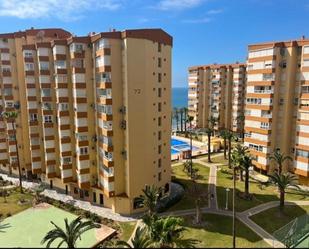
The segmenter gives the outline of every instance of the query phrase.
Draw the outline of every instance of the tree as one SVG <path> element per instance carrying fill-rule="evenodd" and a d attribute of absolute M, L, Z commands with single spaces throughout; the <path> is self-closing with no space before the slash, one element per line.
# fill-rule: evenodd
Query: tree
<path fill-rule="evenodd" d="M 244 136 L 244 130 L 245 116 L 242 112 L 236 119 L 239 124 L 240 122 L 240 131 L 241 131 L 240 135 L 243 142 Z"/>
<path fill-rule="evenodd" d="M 179 131 L 179 117 L 178 108 L 174 108 L 174 115 L 173 113 L 174 118 L 176 121 L 176 130 Z"/>
<path fill-rule="evenodd" d="M 74 248 L 76 247 L 76 243 L 78 239 L 81 240 L 81 235 L 87 231 L 88 231 L 95 228 L 100 228 L 101 226 L 97 224 L 95 224 L 91 221 L 87 221 L 83 222 L 82 217 L 78 217 L 69 223 L 68 219 L 66 218 L 64 219 L 65 225 L 65 230 L 64 230 L 51 221 L 51 223 L 55 228 L 49 231 L 42 240 L 41 243 L 42 245 L 46 243 L 47 241 L 46 248 L 50 248 L 52 243 L 56 240 L 60 239 L 59 243 L 57 247 L 60 248 L 63 243 L 67 243 L 67 248 Z"/>
<path fill-rule="evenodd" d="M 187 121 L 188 112 L 188 108 L 185 107 L 183 108 L 184 112 L 184 130 L 187 137 L 187 127 L 188 119 Z"/>
<path fill-rule="evenodd" d="M 213 129 L 213 131 L 212 135 L 215 136 L 215 127 L 218 121 L 218 119 L 212 116 L 211 116 L 208 121 L 209 123 L 209 128 Z"/>
<path fill-rule="evenodd" d="M 116 246 L 116 247 L 125 248 L 150 248 L 153 246 L 153 242 L 150 238 L 146 232 L 146 228 L 137 227 L 136 231 L 134 236 L 135 237 L 131 239 L 130 242 L 122 241 L 117 241 Z"/>
<path fill-rule="evenodd" d="M 231 167 L 231 156 L 232 144 L 232 140 L 234 137 L 234 135 L 232 131 L 228 130 L 226 130 L 226 137 L 228 141 L 228 164 L 230 169 Z"/>
<path fill-rule="evenodd" d="M 245 198 L 249 198 L 250 197 L 249 188 L 249 170 L 251 166 L 252 168 L 252 156 L 251 158 L 250 154 L 245 154 L 243 158 L 242 163 L 239 167 L 245 171 Z"/>
<path fill-rule="evenodd" d="M 226 152 L 227 145 L 228 133 L 229 131 L 225 129 L 220 132 L 220 136 L 224 139 L 224 159 L 227 159 Z"/>
<path fill-rule="evenodd" d="M 147 228 L 148 234 L 152 241 L 153 241 L 156 248 L 171 248 L 175 247 L 180 248 L 193 248 L 197 241 L 190 239 L 183 239 L 183 232 L 187 230 L 183 225 L 183 218 L 174 217 L 158 218 L 155 215 L 150 223 L 146 224 Z"/>
<path fill-rule="evenodd" d="M 193 134 L 192 127 L 192 122 L 194 118 L 193 117 L 188 115 L 187 119 L 189 123 L 190 129 L 190 160 L 191 170 L 190 168 L 191 176 L 192 179 L 192 167 L 193 163 L 192 158 L 192 152 L 193 148 L 192 143 L 192 132 Z"/>
<path fill-rule="evenodd" d="M 148 214 L 151 216 L 156 213 L 157 204 L 160 199 L 160 194 L 162 191 L 162 189 L 153 185 L 152 186 L 146 185 L 146 186 L 142 191 L 143 193 L 144 194 L 139 197 L 140 202 L 142 202 L 142 205 L 148 209 Z"/>
<path fill-rule="evenodd" d="M 212 129 L 214 128 L 212 128 L 208 127 L 210 128 L 205 128 L 200 130 L 201 133 L 207 134 L 208 142 L 207 141 L 208 145 L 207 143 L 208 147 L 207 147 L 208 149 L 208 161 L 209 163 L 213 162 L 211 160 L 211 135 L 212 135 L 214 130 Z"/>
<path fill-rule="evenodd" d="M 181 129 L 180 127 L 181 131 L 182 133 L 183 131 L 183 119 L 184 115 L 183 117 L 184 112 L 183 108 L 181 108 L 179 109 L 180 117 L 180 125 Z"/>
<path fill-rule="evenodd" d="M 283 153 L 281 153 L 279 148 L 277 148 L 273 154 L 269 157 L 270 160 L 275 162 L 278 168 L 277 168 L 279 175 L 282 173 L 283 167 L 284 162 L 288 160 L 290 161 L 294 161 L 293 160 L 290 156 L 288 156 Z"/>
<path fill-rule="evenodd" d="M 4 112 L 0 115 L 8 122 L 11 122 L 13 130 L 13 134 L 15 142 L 16 151 L 17 155 L 17 163 L 19 175 L 20 188 L 20 192 L 23 193 L 22 184 L 22 180 L 21 169 L 19 159 L 18 147 L 17 143 L 16 132 L 16 121 L 18 114 L 17 112 L 13 111 L 9 112 Z"/>
<path fill-rule="evenodd" d="M 274 184 L 278 186 L 280 194 L 280 206 L 279 204 L 280 211 L 283 211 L 285 203 L 285 197 L 286 189 L 289 187 L 295 187 L 299 189 L 299 187 L 297 184 L 297 178 L 295 175 L 288 173 L 282 174 L 278 174 L 280 173 L 276 172 L 272 175 L 270 175 L 271 180 Z"/>

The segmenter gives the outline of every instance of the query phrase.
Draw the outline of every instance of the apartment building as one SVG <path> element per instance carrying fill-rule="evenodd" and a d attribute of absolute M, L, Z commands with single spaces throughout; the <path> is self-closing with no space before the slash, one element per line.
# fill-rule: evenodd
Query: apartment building
<path fill-rule="evenodd" d="M 203 128 L 208 127 L 210 117 L 215 117 L 218 121 L 215 127 L 216 130 L 225 129 L 229 129 L 240 134 L 243 133 L 244 119 L 243 121 L 244 103 L 244 96 L 246 80 L 246 67 L 244 64 L 236 63 L 234 64 L 216 64 L 190 67 L 189 70 L 188 83 L 189 87 L 188 96 L 188 104 L 189 114 L 194 118 L 193 123 L 196 128 Z"/>
<path fill-rule="evenodd" d="M 163 188 L 162 194 L 168 194 L 171 176 L 170 167 L 171 59 L 172 37 L 160 29 L 146 29 L 91 33 L 87 36 L 77 37 L 62 29 L 32 29 L 13 33 L 0 34 L 0 61 L 1 111 L 18 111 L 16 123 L 16 140 L 14 139 L 12 123 L 0 118 L 0 170 L 18 175 L 16 142 L 18 146 L 19 162 L 24 177 L 38 179 L 49 184 L 51 188 L 60 188 L 73 197 L 111 208 L 115 213 L 128 214 L 140 211 L 140 204 L 137 199 L 145 185 L 155 185 Z"/>
<path fill-rule="evenodd" d="M 255 157 L 254 164 L 256 168 L 264 172 L 272 171 L 272 164 L 269 160 L 269 155 L 277 149 L 293 158 L 293 163 L 286 163 L 285 167 L 290 171 L 295 172 L 299 177 L 300 183 L 309 185 L 309 77 L 309 40 L 302 39 L 285 42 L 274 42 L 259 44 L 249 45 L 249 52 L 247 64 L 247 82 L 245 114 L 245 145 L 249 147 L 252 153 Z"/>

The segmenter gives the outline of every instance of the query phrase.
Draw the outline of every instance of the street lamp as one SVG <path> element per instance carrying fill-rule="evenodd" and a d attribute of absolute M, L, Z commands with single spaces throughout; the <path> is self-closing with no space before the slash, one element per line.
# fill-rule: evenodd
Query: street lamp
<path fill-rule="evenodd" d="M 225 210 L 228 210 L 228 201 L 229 193 L 230 189 L 228 188 L 226 188 L 226 205 Z"/>

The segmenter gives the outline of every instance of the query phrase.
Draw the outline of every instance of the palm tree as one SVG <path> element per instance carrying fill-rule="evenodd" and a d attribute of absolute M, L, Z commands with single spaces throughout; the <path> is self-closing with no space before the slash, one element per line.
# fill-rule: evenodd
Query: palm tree
<path fill-rule="evenodd" d="M 270 159 L 271 160 L 275 162 L 278 168 L 277 171 L 278 169 L 279 176 L 282 172 L 284 162 L 288 160 L 292 161 L 293 159 L 289 156 L 288 156 L 283 153 L 281 153 L 279 148 L 277 148 L 273 154 L 269 157 Z"/>
<path fill-rule="evenodd" d="M 213 131 L 212 135 L 215 136 L 215 131 L 214 127 L 215 127 L 218 121 L 218 119 L 212 116 L 211 116 L 208 121 L 209 123 L 209 127 L 214 130 Z"/>
<path fill-rule="evenodd" d="M 184 112 L 184 130 L 186 134 L 187 137 L 187 118 L 186 118 L 188 115 L 188 108 L 185 107 L 183 108 Z"/>
<path fill-rule="evenodd" d="M 252 156 L 251 158 L 250 154 L 245 154 L 243 158 L 242 163 L 240 167 L 242 169 L 245 171 L 245 198 L 249 198 L 250 197 L 249 188 L 249 168 L 252 167 Z"/>
<path fill-rule="evenodd" d="M 236 120 L 241 124 L 240 127 L 241 132 L 240 135 L 243 142 L 244 136 L 244 128 L 245 116 L 243 113 L 239 115 Z"/>
<path fill-rule="evenodd" d="M 190 168 L 191 176 L 191 180 L 192 178 L 192 169 L 193 165 L 192 156 L 192 152 L 193 148 L 192 143 L 192 132 L 193 134 L 192 127 L 192 122 L 194 118 L 193 117 L 188 115 L 187 120 L 188 123 L 189 121 L 190 135 L 190 164 L 191 170 Z"/>
<path fill-rule="evenodd" d="M 147 226 L 147 230 L 149 235 L 151 239 L 155 244 L 157 248 L 172 248 L 176 247 L 181 248 L 193 248 L 197 241 L 190 239 L 183 239 L 183 232 L 187 230 L 183 225 L 183 219 L 176 217 L 167 217 L 165 218 L 157 218 L 153 220 L 151 224 Z"/>
<path fill-rule="evenodd" d="M 176 121 L 176 130 L 179 131 L 179 117 L 178 108 L 174 108 L 174 115 L 173 113 L 174 118 Z"/>
<path fill-rule="evenodd" d="M 131 239 L 130 242 L 122 241 L 117 241 L 116 246 L 116 247 L 123 248 L 150 248 L 153 246 L 153 242 L 149 237 L 146 232 L 146 228 L 144 228 L 138 227 L 135 233 L 134 238 Z"/>
<path fill-rule="evenodd" d="M 18 113 L 14 111 L 9 111 L 11 112 L 3 112 L 1 115 L 7 122 L 11 122 L 13 130 L 13 134 L 15 142 L 16 151 L 17 157 L 17 163 L 19 175 L 20 188 L 20 192 L 23 193 L 22 184 L 22 178 L 20 165 L 19 158 L 18 147 L 17 143 L 16 130 L 16 121 L 18 114 Z"/>
<path fill-rule="evenodd" d="M 42 240 L 41 243 L 42 245 L 46 243 L 47 241 L 46 248 L 50 248 L 52 243 L 56 240 L 60 239 L 59 243 L 57 247 L 60 248 L 63 243 L 67 243 L 67 248 L 74 248 L 76 247 L 76 243 L 78 239 L 81 240 L 81 235 L 87 231 L 88 231 L 95 228 L 99 228 L 102 227 L 98 224 L 95 224 L 91 221 L 87 221 L 83 222 L 82 217 L 78 217 L 69 223 L 68 219 L 66 218 L 64 219 L 65 225 L 65 230 L 64 230 L 51 221 L 51 223 L 55 228 L 49 231 Z"/>
<path fill-rule="evenodd" d="M 180 127 L 182 133 L 183 131 L 183 116 L 184 112 L 183 108 L 181 108 L 179 109 L 180 117 L 180 121 L 181 129 Z"/>
<path fill-rule="evenodd" d="M 214 130 L 213 129 L 213 128 L 208 127 L 210 128 L 205 128 L 200 130 L 201 133 L 203 133 L 207 134 L 208 142 L 208 161 L 209 163 L 213 162 L 211 160 L 211 135 L 212 135 Z"/>
<path fill-rule="evenodd" d="M 231 167 L 231 153 L 232 147 L 231 142 L 232 144 L 232 140 L 234 137 L 234 135 L 232 131 L 228 130 L 226 130 L 226 137 L 228 141 L 228 164 L 230 169 Z"/>
<path fill-rule="evenodd" d="M 290 173 L 280 174 L 277 172 L 276 172 L 272 175 L 270 175 L 271 181 L 278 186 L 280 194 L 280 204 L 279 209 L 280 207 L 280 211 L 283 211 L 285 203 L 285 197 L 286 189 L 289 187 L 295 187 L 299 189 L 299 187 L 297 184 L 297 177 L 294 175 Z"/>
<path fill-rule="evenodd" d="M 148 185 L 147 184 L 143 190 L 142 189 L 143 195 L 140 196 L 139 199 L 143 206 L 147 208 L 148 210 L 148 214 L 151 216 L 156 213 L 157 204 L 160 199 L 160 194 L 162 191 L 162 189 L 157 187 L 154 185 L 150 186 Z"/>
<path fill-rule="evenodd" d="M 224 139 L 224 159 L 227 159 L 226 154 L 227 142 L 226 144 L 228 137 L 228 130 L 225 129 L 220 132 L 220 136 Z"/>

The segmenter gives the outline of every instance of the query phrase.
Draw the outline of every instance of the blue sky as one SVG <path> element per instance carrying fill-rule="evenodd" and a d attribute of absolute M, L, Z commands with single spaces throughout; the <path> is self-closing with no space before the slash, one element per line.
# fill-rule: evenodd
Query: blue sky
<path fill-rule="evenodd" d="M 212 63 L 227 63 L 246 60 L 247 44 L 267 41 L 296 39 L 304 35 L 309 38 L 309 0 L 156 0 L 32 0 L 0 0 L 0 33 L 22 30 L 32 27 L 38 28 L 49 27 L 61 27 L 77 35 L 85 35 L 92 31 L 108 31 L 111 27 L 120 30 L 134 28 L 145 28 L 158 27 L 163 29 L 174 37 L 173 58 L 173 86 L 187 86 L 187 66 Z"/>

